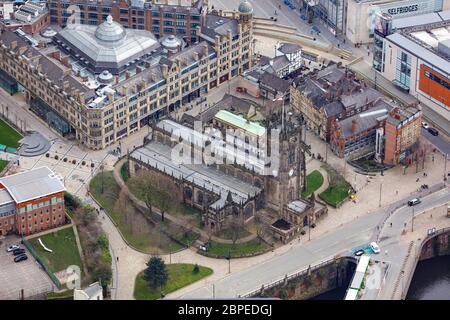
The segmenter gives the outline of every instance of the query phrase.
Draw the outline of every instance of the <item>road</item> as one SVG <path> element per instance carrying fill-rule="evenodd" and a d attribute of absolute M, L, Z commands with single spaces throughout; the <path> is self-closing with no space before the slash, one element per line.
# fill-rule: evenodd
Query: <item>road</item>
<path fill-rule="evenodd" d="M 422 135 L 435 146 L 444 154 L 450 155 L 450 142 L 448 141 L 444 138 L 439 135 L 438 136 L 434 136 L 428 132 L 429 131 L 422 128 Z"/>
<path fill-rule="evenodd" d="M 215 298 L 230 298 L 245 294 L 258 289 L 263 285 L 281 279 L 286 275 L 329 259 L 337 254 L 347 253 L 352 248 L 370 241 L 377 226 L 384 218 L 386 211 L 379 210 L 342 226 L 322 237 L 300 246 L 293 246 L 291 250 L 266 262 L 235 273 L 214 283 Z M 397 228 L 386 230 L 383 234 L 383 239 L 380 245 L 383 251 L 385 244 L 390 252 L 395 252 L 395 243 L 390 232 L 397 234 L 399 229 L 403 226 L 404 220 L 411 216 L 410 207 L 403 207 L 391 216 L 387 223 L 392 222 Z M 417 213 L 436 206 L 444 204 L 450 201 L 450 190 L 446 188 L 442 191 L 436 192 L 424 198 L 422 202 L 417 208 Z M 186 294 L 180 298 L 192 299 L 213 297 L 213 286 L 209 285 Z M 394 272 L 390 276 L 395 277 Z M 408 198 L 402 200 L 406 202 Z"/>

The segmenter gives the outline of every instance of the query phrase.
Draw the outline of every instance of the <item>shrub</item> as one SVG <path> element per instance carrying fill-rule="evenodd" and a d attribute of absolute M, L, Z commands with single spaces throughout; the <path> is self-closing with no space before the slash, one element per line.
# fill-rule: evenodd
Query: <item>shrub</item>
<path fill-rule="evenodd" d="M 69 159 L 65 158 L 63 160 L 64 162 L 68 162 L 66 161 Z"/>
<path fill-rule="evenodd" d="M 50 154 L 48 153 L 46 153 L 46 157 L 49 158 L 50 156 Z"/>
<path fill-rule="evenodd" d="M 198 264 L 195 264 L 195 265 L 192 272 L 194 273 L 192 274 L 198 274 L 200 271 Z"/>
<path fill-rule="evenodd" d="M 93 164 L 95 163 L 91 163 L 91 168 L 94 168 L 95 165 Z"/>
<path fill-rule="evenodd" d="M 76 164 L 76 160 L 73 160 L 72 163 L 73 164 L 75 165 Z"/>
<path fill-rule="evenodd" d="M 59 159 L 59 156 L 57 155 L 55 155 L 54 159 L 57 160 Z"/>
<path fill-rule="evenodd" d="M 86 162 L 84 161 L 82 161 L 82 165 L 85 166 L 86 164 Z"/>

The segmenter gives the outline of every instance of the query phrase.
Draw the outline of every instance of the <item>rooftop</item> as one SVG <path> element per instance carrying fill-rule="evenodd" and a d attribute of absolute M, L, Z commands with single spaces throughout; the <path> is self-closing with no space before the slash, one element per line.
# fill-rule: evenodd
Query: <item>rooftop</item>
<path fill-rule="evenodd" d="M 220 120 L 233 126 L 239 128 L 259 137 L 264 136 L 267 130 L 256 122 L 252 122 L 239 115 L 230 112 L 225 110 L 220 110 L 215 116 L 215 118 Z"/>
<path fill-rule="evenodd" d="M 39 168 L 12 175 L 0 178 L 0 184 L 4 186 L 16 203 L 21 203 L 65 191 L 66 189 L 58 176 L 53 171 L 46 167 Z"/>

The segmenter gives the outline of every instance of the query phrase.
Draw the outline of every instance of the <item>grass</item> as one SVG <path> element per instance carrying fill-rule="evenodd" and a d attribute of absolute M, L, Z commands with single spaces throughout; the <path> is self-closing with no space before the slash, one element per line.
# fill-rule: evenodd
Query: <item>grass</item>
<path fill-rule="evenodd" d="M 8 147 L 18 148 L 20 145 L 19 140 L 23 139 L 22 138 L 22 135 L 8 125 L 7 123 L 0 119 L 0 144 L 6 145 Z"/>
<path fill-rule="evenodd" d="M 329 176 L 330 180 L 330 184 L 328 188 L 318 196 L 323 200 L 330 205 L 335 206 L 343 201 L 350 196 L 349 192 L 352 188 L 350 184 L 334 169 L 327 165 L 322 166 L 326 171 Z"/>
<path fill-rule="evenodd" d="M 233 231 L 228 228 L 224 228 L 218 232 L 216 236 L 223 239 L 227 239 L 231 240 L 233 237 Z M 243 227 L 238 230 L 238 234 L 237 238 L 240 239 L 240 238 L 244 238 L 251 235 L 251 233 Z"/>
<path fill-rule="evenodd" d="M 55 273 L 64 270 L 69 266 L 74 265 L 79 266 L 82 270 L 82 263 L 76 243 L 75 235 L 72 228 L 68 228 L 39 237 L 34 238 L 29 240 L 30 243 L 36 252 L 43 260 L 51 272 Z M 53 250 L 52 253 L 45 251 L 38 241 L 38 238 L 40 238 L 44 245 L 49 249 Z"/>
<path fill-rule="evenodd" d="M 304 198 L 308 197 L 314 192 L 320 188 L 323 185 L 324 179 L 322 175 L 318 170 L 314 170 L 314 171 L 309 174 L 308 174 L 306 178 L 307 182 L 306 184 L 307 188 L 305 192 L 302 192 L 302 197 Z"/>
<path fill-rule="evenodd" d="M 159 226 L 151 223 L 132 205 L 128 199 L 120 206 L 120 188 L 117 184 L 111 171 L 106 171 L 103 173 L 104 193 L 100 192 L 102 183 L 101 173 L 95 176 L 90 183 L 90 190 L 95 198 L 109 214 L 126 240 L 134 247 L 142 251 L 149 253 L 163 253 L 165 254 L 179 250 L 183 247 L 159 231 Z M 165 228 L 168 224 L 166 218 Z"/>
<path fill-rule="evenodd" d="M 243 255 L 248 255 L 256 253 L 261 253 L 267 251 L 270 247 L 264 242 L 256 239 L 243 243 L 236 243 L 235 245 L 231 244 L 225 244 L 211 241 L 208 247 L 208 253 L 216 256 L 223 257 L 228 257 L 229 254 L 232 257 L 239 257 Z"/>
<path fill-rule="evenodd" d="M 170 264 L 166 265 L 169 276 L 169 279 L 166 285 L 162 288 L 162 292 L 166 295 L 177 290 L 195 282 L 212 274 L 213 270 L 207 267 L 199 266 L 199 272 L 196 274 L 193 273 L 194 264 Z M 161 298 L 159 291 L 149 288 L 148 284 L 143 277 L 144 272 L 140 272 L 136 278 L 135 283 L 134 297 L 138 300 L 155 300 Z"/>
<path fill-rule="evenodd" d="M 2 172 L 8 164 L 10 162 L 5 160 L 0 160 L 0 172 Z"/>
<path fill-rule="evenodd" d="M 63 292 L 57 293 L 50 293 L 47 295 L 47 299 L 51 300 L 54 299 L 64 299 L 73 298 L 74 292 L 74 290 L 68 290 Z"/>

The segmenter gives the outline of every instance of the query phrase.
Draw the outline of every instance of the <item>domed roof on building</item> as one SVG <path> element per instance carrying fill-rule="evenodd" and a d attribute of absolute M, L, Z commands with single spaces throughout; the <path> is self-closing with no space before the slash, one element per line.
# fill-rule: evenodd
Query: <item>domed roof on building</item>
<path fill-rule="evenodd" d="M 164 37 L 161 41 L 161 43 L 164 47 L 168 48 L 175 49 L 181 46 L 182 46 L 182 40 L 177 37 L 173 35 L 168 35 L 170 36 Z"/>
<path fill-rule="evenodd" d="M 249 14 L 253 13 L 253 8 L 251 4 L 248 0 L 243 0 L 239 5 L 238 10 L 240 13 L 244 13 Z"/>
<path fill-rule="evenodd" d="M 125 36 L 125 30 L 121 25 L 116 22 L 114 22 L 112 16 L 108 14 L 107 20 L 98 26 L 98 27 L 95 32 L 95 36 L 100 40 L 110 42 L 114 41 L 118 41 L 124 38 Z"/>

